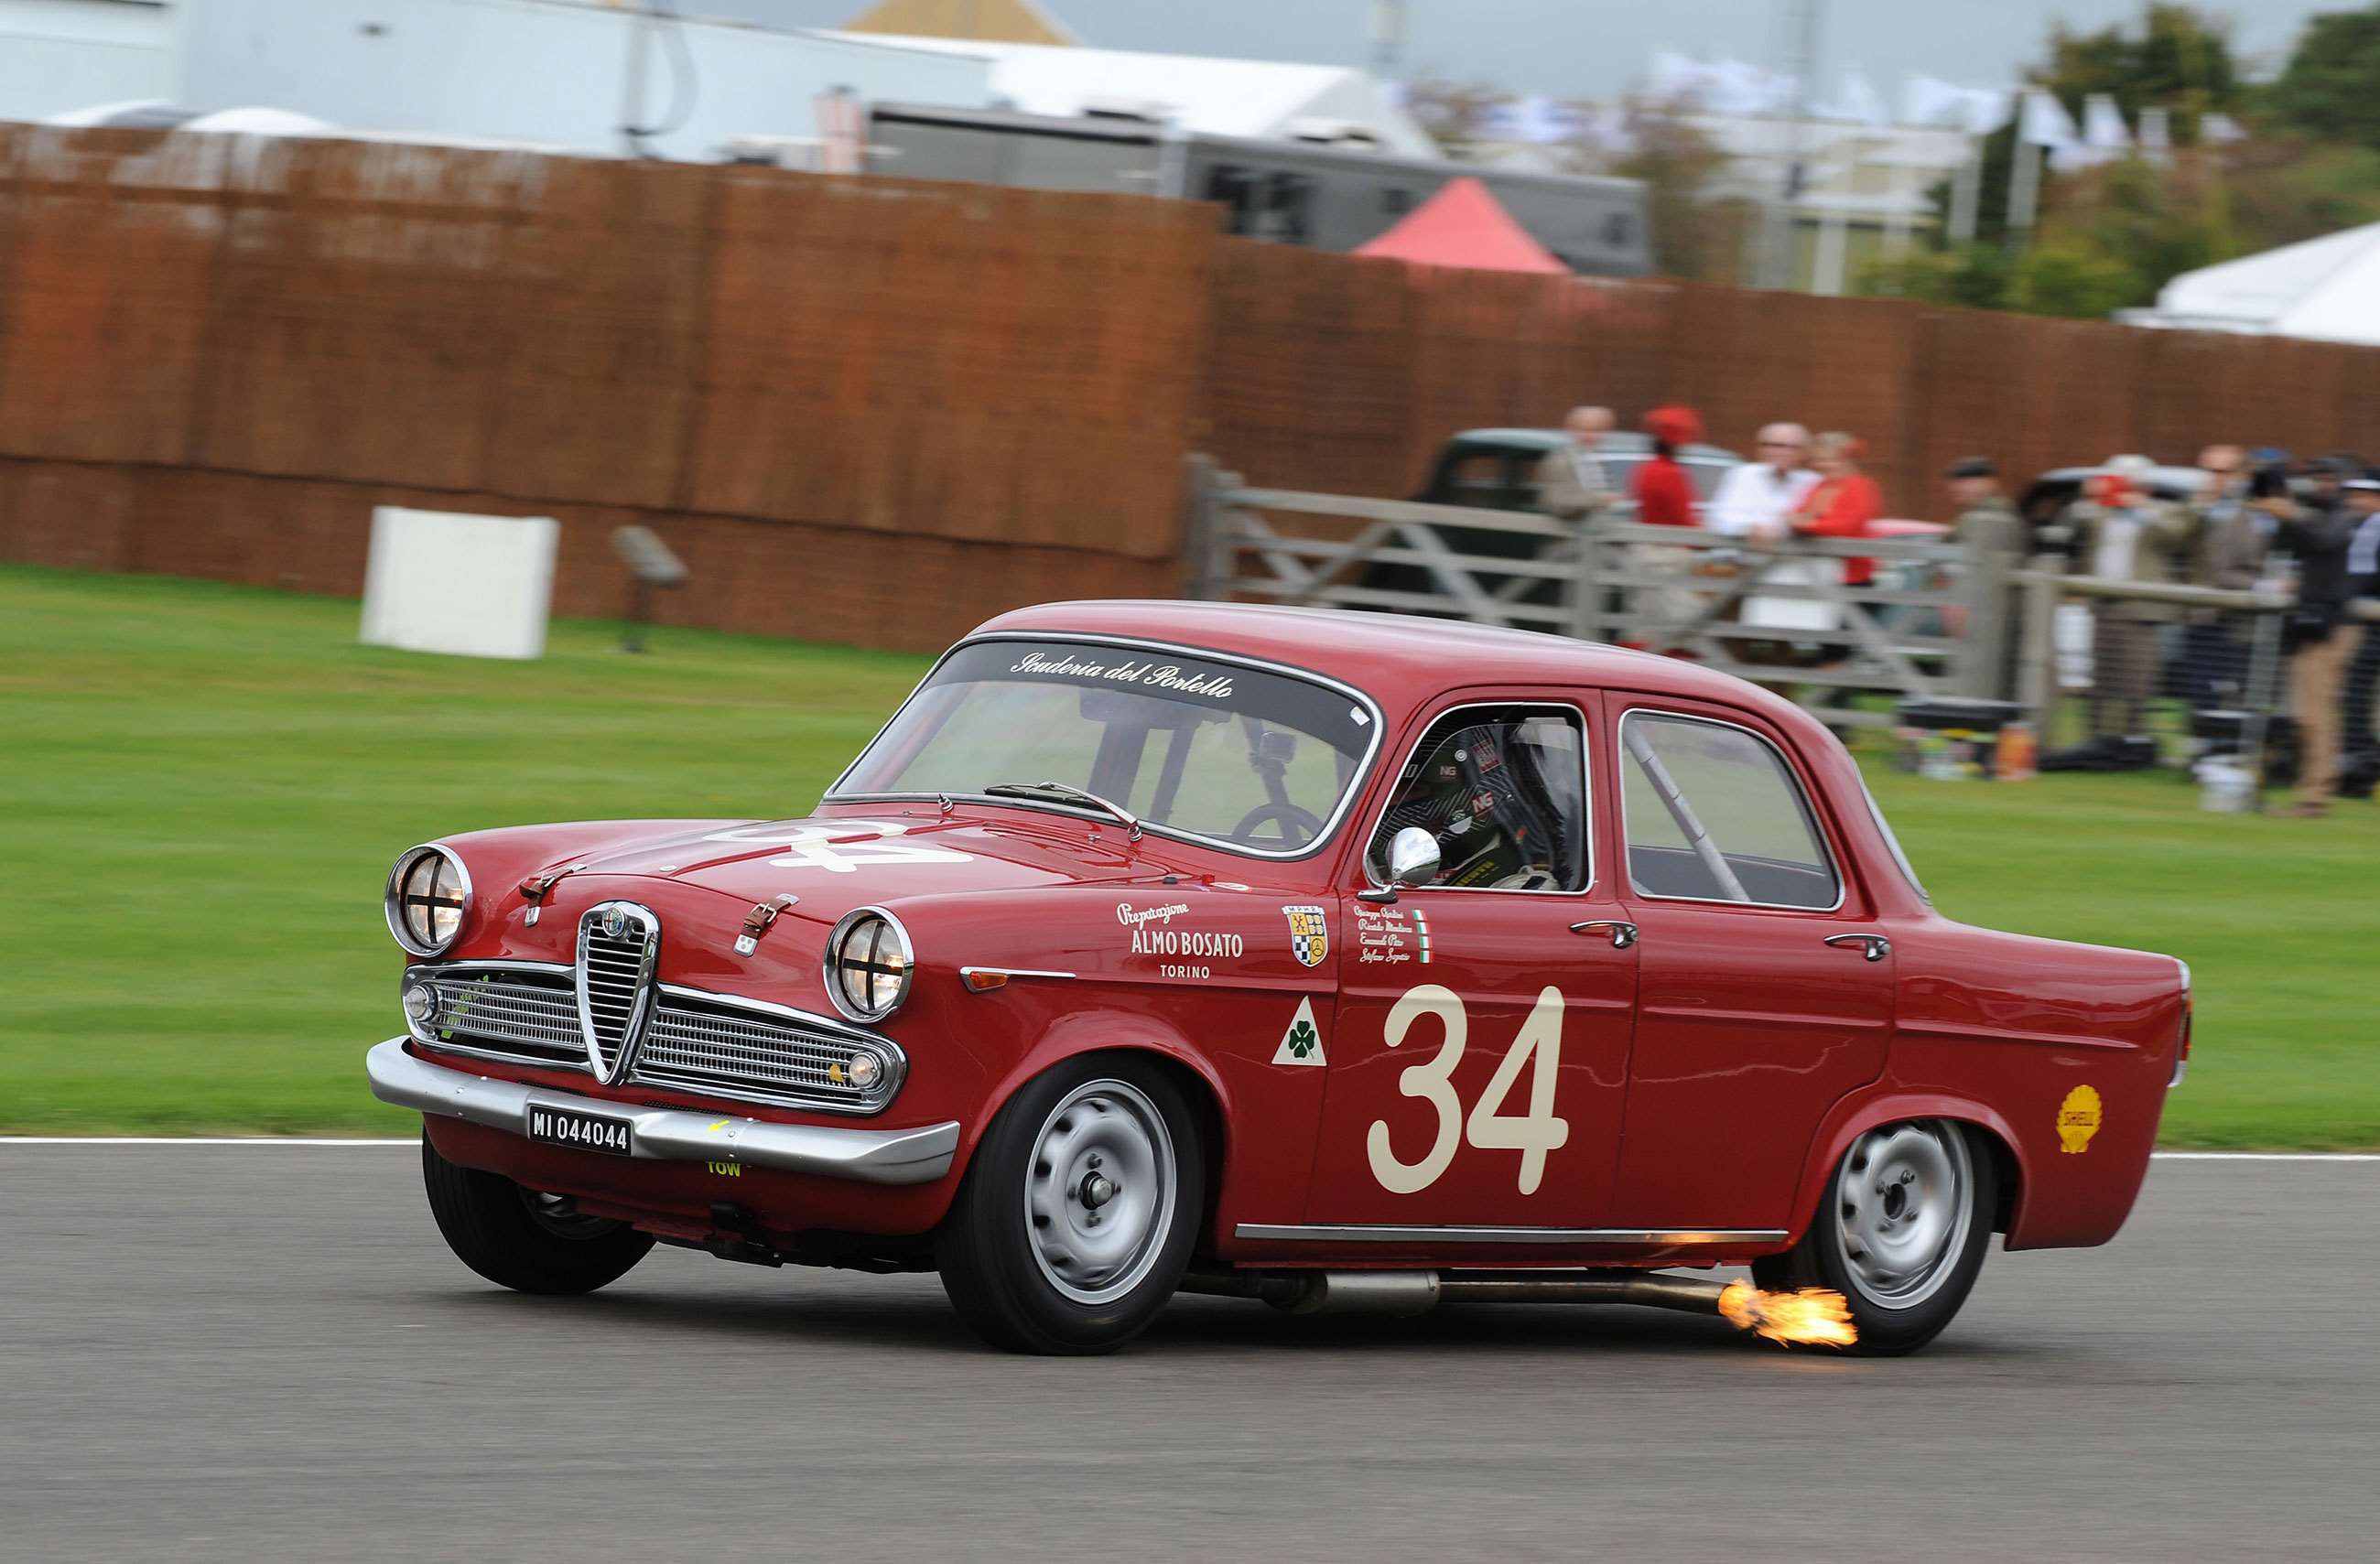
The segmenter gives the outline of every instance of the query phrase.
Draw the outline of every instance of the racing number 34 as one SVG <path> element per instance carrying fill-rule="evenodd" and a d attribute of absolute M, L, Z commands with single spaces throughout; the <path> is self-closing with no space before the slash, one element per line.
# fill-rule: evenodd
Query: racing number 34
<path fill-rule="evenodd" d="M 1444 1036 L 1437 1054 L 1402 1071 L 1400 1080 L 1401 1094 L 1430 1102 L 1439 1118 L 1430 1148 L 1416 1161 L 1408 1163 L 1395 1156 L 1387 1121 L 1374 1120 L 1366 1137 L 1369 1165 L 1378 1182 L 1391 1194 L 1412 1194 L 1426 1189 L 1445 1174 L 1463 1137 L 1475 1148 L 1519 1150 L 1518 1191 L 1533 1194 L 1541 1183 L 1548 1152 L 1566 1145 L 1570 1126 L 1553 1112 L 1565 1001 L 1557 988 L 1545 987 L 1467 1118 L 1451 1081 L 1466 1045 L 1467 1013 L 1461 997 L 1442 985 L 1425 985 L 1407 991 L 1387 1017 L 1383 1039 L 1390 1049 L 1401 1047 L 1413 1024 L 1425 1015 L 1437 1017 Z M 1532 1065 L 1527 1113 L 1512 1117 L 1500 1111 L 1524 1066 Z"/>

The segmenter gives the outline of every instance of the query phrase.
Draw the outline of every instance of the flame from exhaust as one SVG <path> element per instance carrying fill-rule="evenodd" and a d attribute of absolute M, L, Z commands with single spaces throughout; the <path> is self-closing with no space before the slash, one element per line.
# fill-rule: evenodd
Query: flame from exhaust
<path fill-rule="evenodd" d="M 1751 1329 L 1763 1338 L 1783 1343 L 1809 1343 L 1841 1347 L 1854 1344 L 1858 1338 L 1843 1294 L 1828 1290 L 1807 1289 L 1793 1292 L 1764 1291 L 1739 1279 L 1727 1284 L 1718 1303 L 1720 1314 L 1740 1328 Z"/>

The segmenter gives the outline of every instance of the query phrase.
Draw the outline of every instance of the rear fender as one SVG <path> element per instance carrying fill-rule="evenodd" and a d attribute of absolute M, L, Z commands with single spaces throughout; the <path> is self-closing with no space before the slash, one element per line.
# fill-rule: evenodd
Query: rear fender
<path fill-rule="evenodd" d="M 1797 1185 L 1791 1213 L 1791 1240 L 1797 1243 L 1808 1230 L 1830 1175 L 1846 1151 L 1861 1134 L 1888 1124 L 1912 1119 L 1942 1118 L 1981 1128 L 1998 1139 L 2014 1173 L 2014 1192 L 2007 1228 L 2010 1247 L 2020 1247 L 2014 1239 L 2023 1229 L 2032 1180 L 2022 1143 L 2001 1114 L 1970 1097 L 1937 1091 L 1916 1092 L 1888 1086 L 1852 1095 L 1840 1102 L 1819 1127 Z"/>

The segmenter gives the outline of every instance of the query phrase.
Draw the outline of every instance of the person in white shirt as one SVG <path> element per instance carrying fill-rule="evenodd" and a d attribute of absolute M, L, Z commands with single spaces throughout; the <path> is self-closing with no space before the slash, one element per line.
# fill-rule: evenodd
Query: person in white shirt
<path fill-rule="evenodd" d="M 1806 428 L 1794 423 L 1775 423 L 1762 429 L 1757 436 L 1755 458 L 1730 469 L 1706 508 L 1705 526 L 1715 533 L 1734 538 L 1761 539 L 1782 537 L 1788 529 L 1788 518 L 1821 479 L 1808 465 L 1812 439 Z"/>

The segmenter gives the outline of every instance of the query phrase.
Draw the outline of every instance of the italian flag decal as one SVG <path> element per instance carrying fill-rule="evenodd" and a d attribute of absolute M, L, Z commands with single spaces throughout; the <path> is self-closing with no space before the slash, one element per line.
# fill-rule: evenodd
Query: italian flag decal
<path fill-rule="evenodd" d="M 1417 937 L 1418 948 L 1418 961 L 1427 965 L 1431 960 L 1430 933 L 1426 914 L 1417 909 L 1411 914 Z"/>

